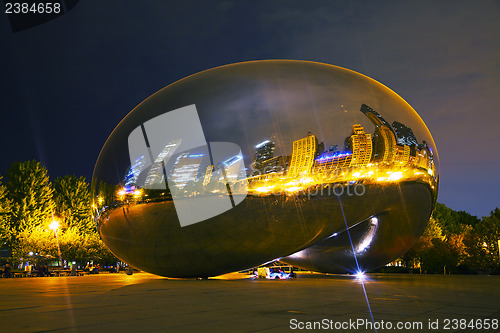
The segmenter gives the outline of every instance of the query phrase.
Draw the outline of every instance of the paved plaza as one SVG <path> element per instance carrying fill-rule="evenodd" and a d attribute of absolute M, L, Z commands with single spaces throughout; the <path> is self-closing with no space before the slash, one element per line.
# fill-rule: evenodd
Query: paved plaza
<path fill-rule="evenodd" d="M 169 279 L 145 273 L 130 275 L 122 274 L 105 274 L 76 277 L 57 277 L 0 279 L 0 332 L 266 332 L 280 332 L 303 331 L 315 323 L 332 332 L 346 332 L 350 331 L 371 332 L 376 331 L 366 325 L 353 328 L 352 323 L 365 321 L 379 326 L 378 332 L 387 332 L 387 325 L 423 323 L 406 332 L 494 332 L 499 330 L 476 330 L 468 326 L 461 329 L 459 320 L 485 323 L 485 319 L 500 319 L 500 276 L 479 276 L 378 274 L 368 275 L 363 284 L 353 276 L 329 275 L 300 275 L 296 280 L 264 280 L 242 279 L 240 275 L 229 275 L 222 279 L 196 280 L 183 280 Z M 429 328 L 429 321 L 438 327 Z"/>

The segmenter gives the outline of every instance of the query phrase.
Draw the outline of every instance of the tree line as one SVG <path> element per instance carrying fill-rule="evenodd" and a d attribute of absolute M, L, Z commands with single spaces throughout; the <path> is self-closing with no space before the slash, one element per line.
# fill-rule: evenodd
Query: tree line
<path fill-rule="evenodd" d="M 399 259 L 407 269 L 415 269 L 428 273 L 444 273 L 475 274 L 479 273 L 500 274 L 500 255 L 499 251 L 500 239 L 500 209 L 496 208 L 487 216 L 479 218 L 464 211 L 455 211 L 441 203 L 437 203 L 436 207 L 423 234 L 415 245 Z"/>
<path fill-rule="evenodd" d="M 5 179 L 0 175 L 0 246 L 4 261 L 18 262 L 57 260 L 61 257 L 63 261 L 72 261 L 83 262 L 91 260 L 107 263 L 118 261 L 99 238 L 92 215 L 92 199 L 89 189 L 89 185 L 84 177 L 68 176 L 55 178 L 51 183 L 47 170 L 39 161 L 14 162 L 6 172 Z M 57 230 L 53 230 L 49 227 L 54 220 L 59 224 Z"/>

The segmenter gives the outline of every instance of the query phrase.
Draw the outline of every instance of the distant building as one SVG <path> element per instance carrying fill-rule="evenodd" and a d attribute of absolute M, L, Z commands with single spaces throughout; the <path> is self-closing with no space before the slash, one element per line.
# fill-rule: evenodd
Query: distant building
<path fill-rule="evenodd" d="M 382 116 L 372 109 L 366 105 L 362 104 L 360 111 L 364 113 L 370 120 L 375 126 L 375 132 L 373 136 L 373 161 L 376 162 L 392 163 L 394 159 L 394 156 L 396 148 L 396 136 L 391 126 Z"/>
<path fill-rule="evenodd" d="M 335 176 L 335 171 L 340 169 L 349 168 L 352 158 L 352 152 L 329 152 L 324 154 L 318 158 L 314 162 L 313 171 L 314 175 L 320 177 L 331 176 Z"/>
<path fill-rule="evenodd" d="M 410 162 L 410 146 L 406 145 L 397 144 L 396 147 L 394 157 L 394 163 L 402 164 L 404 165 Z"/>
<path fill-rule="evenodd" d="M 433 156 L 426 142 L 424 140 L 423 143 L 418 145 L 417 149 L 416 164 L 419 167 L 427 169 L 432 168 L 432 170 L 434 166 L 433 163 Z"/>
<path fill-rule="evenodd" d="M 412 129 L 401 123 L 396 121 L 392 122 L 392 126 L 396 135 L 397 141 L 398 144 L 405 145 L 410 147 L 410 154 L 415 157 L 416 151 L 416 147 L 418 146 L 418 142 L 412 130 Z"/>
<path fill-rule="evenodd" d="M 352 133 L 350 139 L 352 150 L 352 157 L 350 166 L 355 167 L 362 166 L 366 166 L 370 161 L 372 157 L 372 145 L 371 134 L 365 133 L 364 128 L 360 125 L 352 125 Z"/>
<path fill-rule="evenodd" d="M 394 135 L 394 132 L 390 124 L 377 112 L 365 104 L 362 104 L 360 111 L 365 114 L 376 127 L 386 127 L 391 130 Z"/>
<path fill-rule="evenodd" d="M 372 155 L 372 143 L 371 134 L 365 132 L 363 127 L 358 124 L 352 125 L 352 132 L 350 136 L 346 138 L 345 143 L 346 150 L 343 152 L 336 151 L 336 150 L 323 153 L 314 162 L 313 173 L 318 176 L 323 176 L 334 175 L 333 172 L 337 170 L 345 168 L 366 166 L 371 161 Z"/>
<path fill-rule="evenodd" d="M 145 165 L 145 160 L 144 156 L 142 156 L 137 159 L 134 162 L 127 173 L 124 180 L 124 187 L 128 190 L 126 191 L 132 190 L 136 188 L 138 184 L 138 180 L 140 175 L 140 171 L 144 169 Z"/>
<path fill-rule="evenodd" d="M 167 183 L 165 165 L 165 161 L 168 161 L 178 147 L 180 146 L 181 140 L 174 140 L 166 145 L 154 161 L 150 169 L 146 178 L 144 187 L 147 189 L 164 189 L 168 188 Z"/>
<path fill-rule="evenodd" d="M 311 173 L 315 158 L 318 144 L 318 142 L 315 136 L 309 132 L 305 138 L 300 139 L 293 142 L 293 150 L 290 165 L 288 172 L 288 177 L 292 178 L 311 175 Z"/>
<path fill-rule="evenodd" d="M 175 184 L 176 187 L 180 189 L 184 188 L 188 182 L 198 179 L 198 173 L 200 166 L 202 160 L 204 155 L 203 154 L 199 154 L 181 153 L 177 158 L 174 164 L 171 179 Z M 206 170 L 203 170 L 205 177 Z"/>
<path fill-rule="evenodd" d="M 264 171 L 264 166 L 266 161 L 272 159 L 274 156 L 275 142 L 268 140 L 266 140 L 255 146 L 256 150 L 252 174 L 262 174 Z"/>
<path fill-rule="evenodd" d="M 265 174 L 273 172 L 282 173 L 280 172 L 285 172 L 289 167 L 291 158 L 291 154 L 287 156 L 276 156 L 263 162 L 260 164 L 261 168 L 260 170 L 261 174 Z"/>

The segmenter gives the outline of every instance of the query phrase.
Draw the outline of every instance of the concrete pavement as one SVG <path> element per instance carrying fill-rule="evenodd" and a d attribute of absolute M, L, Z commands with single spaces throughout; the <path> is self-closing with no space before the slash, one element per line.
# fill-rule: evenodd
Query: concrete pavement
<path fill-rule="evenodd" d="M 461 330 L 459 320 L 485 323 L 485 318 L 500 320 L 500 276 L 478 276 L 379 274 L 368 275 L 363 284 L 352 276 L 332 275 L 302 275 L 296 280 L 263 280 L 241 279 L 236 276 L 227 276 L 223 279 L 195 280 L 181 280 L 169 279 L 145 273 L 139 273 L 131 276 L 123 274 L 104 274 L 79 277 L 59 277 L 0 279 L 0 332 L 99 332 L 103 331 L 124 332 L 279 332 L 302 331 L 300 327 L 308 328 L 316 322 L 331 332 L 346 332 L 350 331 L 375 332 L 370 326 L 363 325 L 353 328 L 353 321 L 360 323 L 365 320 L 379 328 L 377 332 L 385 332 L 390 321 L 394 331 L 405 331 L 394 327 L 398 323 L 422 322 L 422 327 L 416 326 L 406 332 L 476 332 L 478 327 L 466 327 Z M 438 323 L 438 329 L 429 328 L 430 323 Z M 495 332 L 491 328 L 480 332 Z M 449 329 L 445 329 L 447 318 Z"/>

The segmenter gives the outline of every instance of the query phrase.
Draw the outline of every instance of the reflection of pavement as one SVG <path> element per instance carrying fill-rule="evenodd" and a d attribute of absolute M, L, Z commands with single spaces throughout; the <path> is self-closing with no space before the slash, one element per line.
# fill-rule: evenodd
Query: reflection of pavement
<path fill-rule="evenodd" d="M 289 332 L 290 320 L 309 321 L 328 319 L 336 321 L 345 321 L 370 318 L 361 283 L 349 276 L 304 275 L 295 280 L 254 280 L 246 279 L 224 280 L 171 280 L 144 273 L 129 276 L 122 274 L 107 274 L 79 277 L 0 279 L 0 318 L 2 332 L 59 331 L 179 332 Z M 402 275 L 379 274 L 370 276 L 365 285 L 375 321 L 402 321 L 407 322 L 422 321 L 425 329 L 412 331 L 430 332 L 426 326 L 429 320 L 440 320 L 440 329 L 432 332 L 451 332 L 442 329 L 443 319 L 470 319 L 493 318 L 500 319 L 500 276 L 482 276 Z M 369 332 L 374 330 L 359 330 Z"/>

